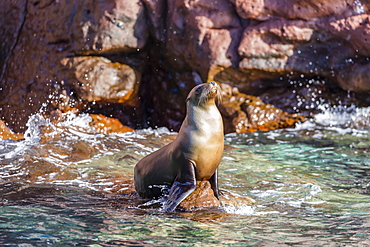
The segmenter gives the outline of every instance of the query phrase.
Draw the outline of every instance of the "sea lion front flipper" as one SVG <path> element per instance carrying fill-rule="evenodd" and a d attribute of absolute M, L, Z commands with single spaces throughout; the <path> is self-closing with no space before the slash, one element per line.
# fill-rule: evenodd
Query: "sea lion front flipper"
<path fill-rule="evenodd" d="M 215 172 L 209 180 L 211 187 L 211 188 L 214 192 L 215 197 L 219 200 L 222 205 L 221 200 L 219 195 L 218 182 L 218 170 L 217 168 Z"/>
<path fill-rule="evenodd" d="M 196 178 L 195 167 L 193 162 L 188 160 L 181 165 L 181 170 L 179 175 L 176 179 L 172 186 L 167 200 L 164 205 L 164 212 L 170 212 L 174 211 L 177 206 L 188 196 L 195 190 L 196 186 Z"/>

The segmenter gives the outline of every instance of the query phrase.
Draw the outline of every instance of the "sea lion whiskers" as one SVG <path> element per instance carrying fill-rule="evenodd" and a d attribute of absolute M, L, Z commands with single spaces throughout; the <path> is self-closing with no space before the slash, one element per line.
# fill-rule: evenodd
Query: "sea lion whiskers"
<path fill-rule="evenodd" d="M 209 100 L 213 98 L 215 98 L 215 100 L 218 104 L 219 103 L 222 101 L 222 97 L 220 88 L 219 87 L 216 83 L 212 81 L 207 85 L 202 86 L 207 88 L 203 89 L 199 97 L 198 106 L 203 105 Z"/>
<path fill-rule="evenodd" d="M 220 89 L 218 89 L 217 92 L 216 98 L 216 102 L 217 104 L 222 103 L 222 94 Z"/>
<path fill-rule="evenodd" d="M 203 105 L 204 105 L 205 102 L 209 100 L 211 91 L 209 88 L 206 88 L 204 91 L 203 89 L 199 97 L 198 106 Z"/>

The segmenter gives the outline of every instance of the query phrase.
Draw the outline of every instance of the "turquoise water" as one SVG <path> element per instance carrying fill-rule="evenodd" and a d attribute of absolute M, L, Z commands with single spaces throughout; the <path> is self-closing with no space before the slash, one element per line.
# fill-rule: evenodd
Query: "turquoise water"
<path fill-rule="evenodd" d="M 219 170 L 220 189 L 242 197 L 247 196 L 256 200 L 256 205 L 242 205 L 198 210 L 193 212 L 180 212 L 164 214 L 154 208 L 147 208 L 140 206 L 145 202 L 132 195 L 133 168 L 139 159 L 171 141 L 176 135 L 163 128 L 143 130 L 134 133 L 105 135 L 94 132 L 89 126 L 90 116 L 69 114 L 64 121 L 58 124 L 52 124 L 37 114 L 30 119 L 26 139 L 18 142 L 0 140 L 0 246 L 144 246 L 245 246 L 249 245 L 266 246 L 286 245 L 301 246 L 370 246 L 370 140 L 369 129 L 370 117 L 370 108 L 357 108 L 350 111 L 329 110 L 315 116 L 312 120 L 291 129 L 243 134 L 230 134 L 225 136 L 226 149 Z"/>

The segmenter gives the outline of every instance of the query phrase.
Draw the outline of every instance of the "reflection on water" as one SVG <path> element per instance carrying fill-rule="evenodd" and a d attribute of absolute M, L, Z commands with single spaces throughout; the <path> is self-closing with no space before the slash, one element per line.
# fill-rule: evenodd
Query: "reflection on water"
<path fill-rule="evenodd" d="M 245 134 L 230 134 L 225 137 L 226 146 L 219 173 L 221 189 L 239 196 L 248 196 L 256 200 L 256 204 L 252 206 L 243 205 L 199 210 L 192 212 L 162 214 L 158 210 L 139 207 L 146 202 L 135 195 L 133 185 L 133 168 L 139 159 L 174 139 L 175 135 L 165 129 L 147 130 L 123 134 L 99 134 L 89 127 L 89 115 L 66 114 L 64 122 L 54 124 L 38 115 L 33 116 L 29 121 L 25 140 L 17 141 L 0 140 L 0 245 L 15 246 L 44 246 L 49 244 L 55 246 L 109 246 L 113 245 L 144 246 L 202 246 L 206 244 L 216 246 L 265 245 L 287 244 L 292 245 L 370 245 L 370 138 L 369 134 L 370 108 L 350 108 L 346 109 L 330 109 L 316 116 L 313 120 L 291 129 Z"/>

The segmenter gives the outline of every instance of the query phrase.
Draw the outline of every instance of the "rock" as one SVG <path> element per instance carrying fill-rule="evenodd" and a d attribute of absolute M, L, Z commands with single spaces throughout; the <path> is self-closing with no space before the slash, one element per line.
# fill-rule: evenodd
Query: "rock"
<path fill-rule="evenodd" d="M 92 122 L 90 122 L 90 126 L 94 128 L 97 131 L 105 134 L 114 133 L 123 133 L 135 131 L 133 129 L 126 126 L 122 125 L 118 119 L 112 118 L 107 117 L 100 114 L 89 114 L 92 118 Z"/>
<path fill-rule="evenodd" d="M 331 21 L 327 23 L 318 23 L 318 27 L 324 24 L 324 28 L 328 30 L 333 36 L 340 38 L 345 41 L 346 49 L 351 48 L 356 52 L 356 55 L 370 56 L 370 21 L 370 14 L 361 14 Z"/>
<path fill-rule="evenodd" d="M 275 129 L 291 127 L 297 123 L 306 121 L 304 117 L 298 114 L 290 114 L 279 109 L 270 104 L 264 103 L 260 98 L 240 93 L 234 89 L 231 94 L 225 93 L 223 94 L 222 103 L 219 107 L 221 113 L 224 119 L 224 123 L 225 133 L 229 133 L 234 132 L 241 133 L 259 131 L 266 131 Z M 225 90 L 225 84 L 222 89 Z"/>
<path fill-rule="evenodd" d="M 278 77 L 294 79 L 298 78 L 319 76 L 330 79 L 332 84 L 335 80 L 341 88 L 358 92 L 368 91 L 366 84 L 366 73 L 360 73 L 355 77 L 342 75 L 352 70 L 353 63 L 366 67 L 369 62 L 367 58 L 360 58 L 360 56 L 369 56 L 368 48 L 370 40 L 369 33 L 370 28 L 369 15 L 364 14 L 345 18 L 338 20 L 326 17 L 304 21 L 300 20 L 288 20 L 281 18 L 265 21 L 261 23 L 249 25 L 244 31 L 238 50 L 241 57 L 239 65 L 239 70 L 236 74 L 234 69 L 226 69 L 215 75 L 215 79 L 221 82 L 230 82 L 223 79 L 232 77 L 234 81 L 231 85 L 240 87 L 243 93 L 242 88 L 256 90 L 256 89 L 286 86 L 282 83 L 274 85 L 270 82 L 273 77 L 279 83 Z M 243 81 L 244 86 L 236 85 L 235 81 Z M 344 82 L 344 77 L 349 80 Z M 252 84 L 257 84 L 257 87 Z"/>
<path fill-rule="evenodd" d="M 1 28 L 0 33 L 8 36 L 4 38 L 4 55 L 0 55 L 1 74 L 0 81 L 0 114 L 4 121 L 8 123 L 11 128 L 18 132 L 25 130 L 25 125 L 29 116 L 39 110 L 42 104 L 53 104 L 57 106 L 61 104 L 53 102 L 55 95 L 63 95 L 68 98 L 69 107 L 83 108 L 84 104 L 76 93 L 75 88 L 81 78 L 68 77 L 61 61 L 85 54 L 103 54 L 107 56 L 123 52 L 127 53 L 119 59 L 121 64 L 129 64 L 136 63 L 140 68 L 145 61 L 140 57 L 132 59 L 131 54 L 137 54 L 146 44 L 149 32 L 143 4 L 138 0 L 110 1 L 45 1 L 32 0 L 28 1 L 18 1 L 10 3 L 0 3 Z M 85 93 L 82 97 L 93 98 L 113 97 L 125 100 L 133 95 L 127 85 L 118 87 L 119 94 L 128 89 L 125 95 L 107 95 L 102 92 L 101 83 L 91 82 L 97 87 L 90 95 L 82 89 Z M 115 76 L 128 76 L 123 72 L 115 73 L 110 69 L 113 77 L 108 81 L 116 83 Z M 107 69 L 104 76 L 95 74 L 95 79 L 100 80 L 108 74 Z M 98 73 L 98 67 L 94 72 Z M 137 61 L 142 61 L 138 65 Z M 101 61 L 100 65 L 105 62 Z M 84 70 L 80 67 L 80 71 Z"/>
<path fill-rule="evenodd" d="M 318 75 L 327 77 L 332 75 L 333 67 L 333 59 L 337 63 L 353 53 L 351 49 L 342 53 L 342 56 L 335 55 L 344 42 L 332 37 L 321 37 L 320 32 L 327 32 L 319 27 L 318 23 L 313 21 L 302 21 L 278 19 L 264 22 L 258 25 L 250 25 L 245 29 L 238 49 L 239 53 L 242 58 L 239 65 L 240 69 L 248 74 L 253 74 L 254 71 L 264 71 L 265 75 L 259 74 L 259 79 L 269 78 L 273 75 L 282 75 L 284 76 L 293 72 L 297 75 Z M 328 40 L 332 39 L 337 41 L 332 43 L 330 48 L 326 45 L 321 45 L 324 38 Z"/>
<path fill-rule="evenodd" d="M 156 73 L 149 77 L 145 84 L 143 83 L 140 97 L 147 99 L 145 106 L 143 109 L 144 113 L 152 125 L 149 126 L 153 127 L 167 126 L 171 130 L 178 131 L 185 117 L 186 111 L 186 98 L 191 89 L 198 83 L 202 82 L 199 75 L 195 72 L 191 73 L 173 73 L 167 68 L 161 68 L 155 69 Z"/>
<path fill-rule="evenodd" d="M 17 0 L 6 3 L 7 4 L 2 4 L 0 12 L 0 73 L 0 82 L 2 79 L 5 68 L 4 67 L 7 61 L 11 56 L 12 51 L 17 42 L 17 36 L 18 36 L 25 18 L 26 12 L 26 6 L 27 0 Z"/>
<path fill-rule="evenodd" d="M 71 78 L 67 79 L 73 83 L 72 87 L 77 93 L 78 98 L 89 102 L 98 101 L 116 102 L 136 105 L 138 90 L 140 79 L 140 74 L 138 73 L 128 65 L 117 63 L 119 62 L 114 63 L 105 58 L 88 56 L 86 57 L 82 57 L 66 58 L 61 61 L 62 65 L 66 67 L 64 71 L 66 74 L 72 72 Z"/>
<path fill-rule="evenodd" d="M 71 31 L 67 32 L 69 39 L 73 39 L 73 43 L 72 50 L 76 53 L 86 54 L 106 52 L 136 51 L 138 49 L 142 49 L 146 43 L 149 31 L 144 7 L 140 0 L 109 0 L 107 1 L 77 1 L 77 5 L 72 13 L 74 15 L 71 19 L 72 23 Z"/>
<path fill-rule="evenodd" d="M 357 93 L 355 99 L 369 96 L 368 68 L 370 63 L 370 2 L 362 0 L 310 0 L 306 1 L 288 0 L 284 1 L 270 0 L 196 0 L 192 1 L 178 0 L 171 1 L 159 0 L 58 1 L 18 0 L 0 3 L 0 117 L 16 132 L 24 132 L 28 117 L 46 104 L 48 112 L 58 109 L 64 111 L 74 108 L 84 112 L 91 112 L 114 117 L 130 127 L 166 126 L 177 131 L 185 114 L 184 98 L 191 87 L 202 81 L 215 80 L 239 89 L 240 93 L 263 97 L 278 92 L 285 96 L 294 90 L 293 83 L 298 80 L 309 87 L 312 79 L 326 81 L 326 87 L 344 91 L 349 90 Z M 240 121 L 228 116 L 226 125 L 234 126 L 245 118 L 241 112 L 249 111 L 245 104 L 239 104 Z M 268 103 L 279 105 L 279 97 L 270 97 Z M 299 102 L 291 102 L 287 106 L 298 105 Z M 224 112 L 232 112 L 231 108 Z M 305 110 L 297 108 L 293 111 Z"/>
<path fill-rule="evenodd" d="M 220 206 L 220 202 L 219 201 L 214 195 L 214 193 L 209 182 L 210 181 L 197 181 L 196 189 L 186 198 L 182 201 L 178 207 L 178 209 L 190 210 L 198 208 L 211 207 L 215 207 Z"/>
<path fill-rule="evenodd" d="M 15 133 L 8 128 L 5 123 L 1 120 L 0 121 L 0 139 L 4 140 L 8 139 L 16 141 L 24 138 L 24 135 L 20 133 L 20 134 Z"/>
<path fill-rule="evenodd" d="M 143 4 L 144 3 L 146 8 L 149 21 L 149 30 L 154 38 L 162 42 L 165 42 L 165 32 L 162 31 L 166 29 L 165 28 L 166 24 L 167 6 L 166 0 L 142 0 Z"/>
<path fill-rule="evenodd" d="M 342 70 L 348 71 L 352 68 L 347 61 L 356 59 L 362 63 L 370 63 L 359 55 L 368 56 L 367 51 L 369 47 L 367 34 L 368 26 L 368 4 L 362 4 L 359 0 L 353 1 L 334 0 L 326 1 L 286 1 L 282 2 L 272 0 L 260 1 L 232 0 L 237 16 L 226 1 L 194 1 L 190 3 L 179 0 L 169 4 L 169 21 L 167 43 L 167 59 L 176 65 L 177 70 L 189 69 L 198 71 L 204 81 L 215 80 L 236 86 L 244 93 L 249 94 L 250 90 L 258 93 L 277 87 L 284 87 L 288 85 L 278 79 L 282 77 L 292 79 L 303 77 L 320 77 L 329 78 L 332 85 L 360 92 L 368 91 L 364 83 L 358 83 L 359 78 L 350 79 L 346 84 L 332 82 L 344 80 L 338 77 Z M 234 81 L 223 81 L 225 77 L 233 77 Z M 216 9 L 220 14 L 213 14 Z M 365 74 L 361 80 L 366 81 Z M 244 28 L 243 36 L 239 35 Z M 235 44 L 234 40 L 241 40 Z"/>
<path fill-rule="evenodd" d="M 189 68 L 199 73 L 205 82 L 212 67 L 216 66 L 229 67 L 237 63 L 238 59 L 237 48 L 239 37 L 242 30 L 240 21 L 231 3 L 225 0 L 219 1 L 208 1 L 204 0 L 192 1 L 177 0 L 168 2 L 168 6 L 166 50 L 167 50 L 166 59 L 182 70 Z"/>
<path fill-rule="evenodd" d="M 216 207 L 221 206 L 220 201 L 215 197 L 209 181 L 197 181 L 196 189 L 186 198 L 181 202 L 177 209 L 182 210 L 186 210 L 186 211 L 199 209 L 212 207 Z M 254 199 L 247 197 L 243 197 L 227 191 L 221 189 L 220 193 L 220 197 L 222 202 L 222 206 L 231 206 L 237 208 L 246 205 L 251 205 L 255 203 Z"/>
<path fill-rule="evenodd" d="M 348 66 L 345 68 L 339 71 L 338 72 L 337 80 L 340 87 L 346 90 L 357 92 L 365 92 L 370 90 L 370 64 L 360 65 L 362 64 L 353 64 L 352 66 Z M 350 82 L 352 83 L 347 83 Z"/>
<path fill-rule="evenodd" d="M 358 0 L 311 0 L 303 1 L 289 0 L 285 1 L 273 0 L 258 0 L 254 1 L 242 0 L 231 0 L 235 5 L 238 15 L 246 19 L 252 18 L 261 21 L 263 21 L 277 17 L 282 17 L 286 19 L 301 19 L 308 20 L 313 18 L 317 18 L 334 15 L 340 16 L 357 13 L 361 7 L 357 4 Z"/>

